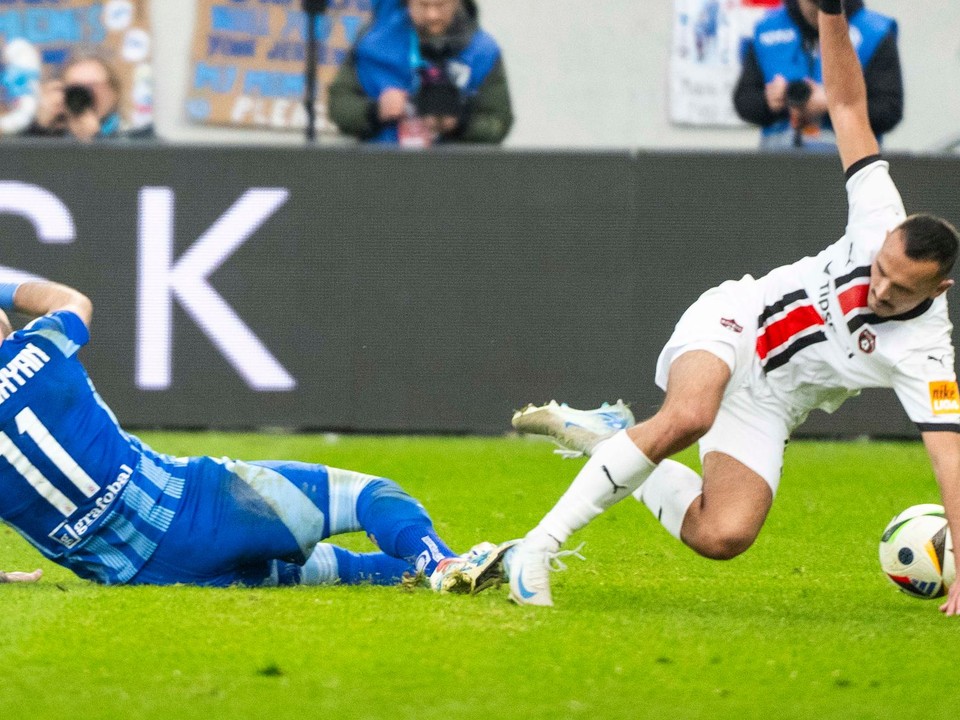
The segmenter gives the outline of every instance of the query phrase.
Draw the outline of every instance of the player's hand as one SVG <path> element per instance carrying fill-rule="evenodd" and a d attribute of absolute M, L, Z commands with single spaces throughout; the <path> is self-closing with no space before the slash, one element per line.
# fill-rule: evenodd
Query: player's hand
<path fill-rule="evenodd" d="M 0 571 L 0 584 L 5 583 L 32 583 L 36 582 L 41 578 L 43 573 L 41 569 L 37 569 L 30 573 L 22 572 L 11 572 L 7 573 Z"/>
<path fill-rule="evenodd" d="M 948 616 L 960 616 L 960 582 L 955 581 L 948 591 L 947 600 L 939 609 Z"/>
<path fill-rule="evenodd" d="M 7 315 L 3 310 L 0 310 L 0 339 L 6 339 L 13 331 L 12 324 L 11 324 Z"/>
<path fill-rule="evenodd" d="M 406 115 L 406 109 L 409 95 L 406 91 L 396 88 L 387 88 L 380 95 L 378 99 L 378 116 L 381 122 L 393 122 L 398 120 Z"/>
<path fill-rule="evenodd" d="M 768 106 L 772 112 L 777 113 L 781 112 L 786 106 L 786 92 L 788 84 L 786 78 L 782 75 L 778 74 L 769 82 L 765 86 L 765 99 Z"/>

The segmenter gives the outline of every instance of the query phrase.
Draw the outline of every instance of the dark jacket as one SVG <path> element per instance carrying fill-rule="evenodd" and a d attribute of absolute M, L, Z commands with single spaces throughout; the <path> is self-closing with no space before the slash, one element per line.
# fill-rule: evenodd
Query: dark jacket
<path fill-rule="evenodd" d="M 867 90 L 869 119 L 875 134 L 879 136 L 893 129 L 902 120 L 904 96 L 901 70 L 895 32 L 890 32 L 883 39 L 863 69 Z M 742 63 L 742 71 L 734 92 L 734 105 L 739 116 L 746 121 L 763 127 L 767 127 L 788 117 L 788 110 L 777 113 L 770 111 L 765 98 L 765 77 L 759 61 L 753 41 L 746 45 Z M 799 8 L 798 0 L 786 0 L 785 6 L 791 20 L 801 35 L 803 51 L 812 59 L 818 45 L 818 31 L 805 20 Z M 844 0 L 846 14 L 851 17 L 864 8 L 863 0 Z"/>
<path fill-rule="evenodd" d="M 477 87 L 463 88 L 463 99 L 457 131 L 440 139 L 450 141 L 497 143 L 502 141 L 510 129 L 513 119 L 506 76 L 502 59 L 494 40 L 478 27 L 476 4 L 467 1 L 445 37 L 419 41 L 419 51 L 424 64 L 443 69 L 447 75 L 450 62 L 463 62 L 479 56 L 488 63 L 482 68 Z M 366 48 L 364 44 L 381 37 L 377 33 L 385 32 L 388 40 L 401 45 L 407 41 L 402 29 L 393 32 L 383 24 L 398 19 L 387 12 L 378 12 L 372 21 L 360 34 L 329 89 L 329 111 L 331 119 L 345 133 L 366 141 L 395 142 L 395 128 L 381 123 L 378 118 L 378 91 L 369 89 L 378 84 L 369 80 L 375 72 L 398 77 L 396 85 L 409 92 L 412 73 L 408 52 L 388 52 L 376 59 L 382 67 L 372 68 L 363 65 L 373 52 L 383 51 L 382 47 Z M 480 53 L 472 52 L 479 43 L 483 46 Z"/>

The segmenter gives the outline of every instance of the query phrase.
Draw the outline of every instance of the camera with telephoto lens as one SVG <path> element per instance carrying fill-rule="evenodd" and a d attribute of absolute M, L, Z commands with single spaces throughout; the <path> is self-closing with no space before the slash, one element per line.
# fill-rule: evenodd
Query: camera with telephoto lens
<path fill-rule="evenodd" d="M 440 117 L 451 116 L 456 117 L 460 115 L 463 107 L 463 98 L 459 89 L 439 67 L 428 67 L 421 70 L 421 81 L 420 88 L 414 98 L 414 105 L 419 116 L 435 116 Z"/>
<path fill-rule="evenodd" d="M 78 116 L 83 114 L 94 107 L 95 101 L 93 94 L 90 89 L 83 85 L 69 85 L 64 88 L 64 103 L 69 114 L 74 116 Z"/>
<path fill-rule="evenodd" d="M 812 93 L 812 89 L 809 83 L 804 80 L 793 80 L 788 83 L 786 90 L 786 103 L 790 108 L 801 109 L 805 107 L 810 98 Z"/>

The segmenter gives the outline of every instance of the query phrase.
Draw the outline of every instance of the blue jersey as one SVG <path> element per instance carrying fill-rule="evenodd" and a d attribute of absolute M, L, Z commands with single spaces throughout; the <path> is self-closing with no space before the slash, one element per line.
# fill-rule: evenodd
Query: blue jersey
<path fill-rule="evenodd" d="M 128 582 L 150 558 L 170 524 L 180 504 L 187 473 L 215 463 L 175 458 L 155 452 L 135 437 L 124 432 L 97 393 L 75 353 L 90 339 L 87 328 L 75 314 L 63 310 L 40 318 L 0 343 L 0 519 L 12 526 L 48 558 L 67 567 L 80 576 L 105 583 Z"/>
<path fill-rule="evenodd" d="M 38 319 L 0 343 L 0 518 L 19 532 L 43 554 L 82 577 L 103 583 L 232 585 L 271 582 L 370 581 L 394 582 L 422 556 L 433 563 L 453 554 L 435 534 L 424 508 L 391 481 L 345 470 L 294 462 L 248 462 L 207 457 L 177 458 L 155 452 L 137 438 L 123 431 L 96 391 L 75 354 L 90 338 L 86 327 L 77 315 L 63 310 Z M 368 531 L 386 553 L 363 555 L 316 545 L 333 533 Z"/>

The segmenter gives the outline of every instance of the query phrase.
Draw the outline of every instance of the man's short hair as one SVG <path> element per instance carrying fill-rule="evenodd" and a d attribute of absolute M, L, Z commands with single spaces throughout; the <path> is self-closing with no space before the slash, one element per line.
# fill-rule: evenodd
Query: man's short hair
<path fill-rule="evenodd" d="M 941 278 L 949 275 L 960 251 L 960 235 L 955 227 L 941 218 L 927 214 L 915 214 L 908 217 L 898 228 L 902 233 L 905 245 L 905 255 L 914 260 L 936 261 L 939 265 Z"/>

